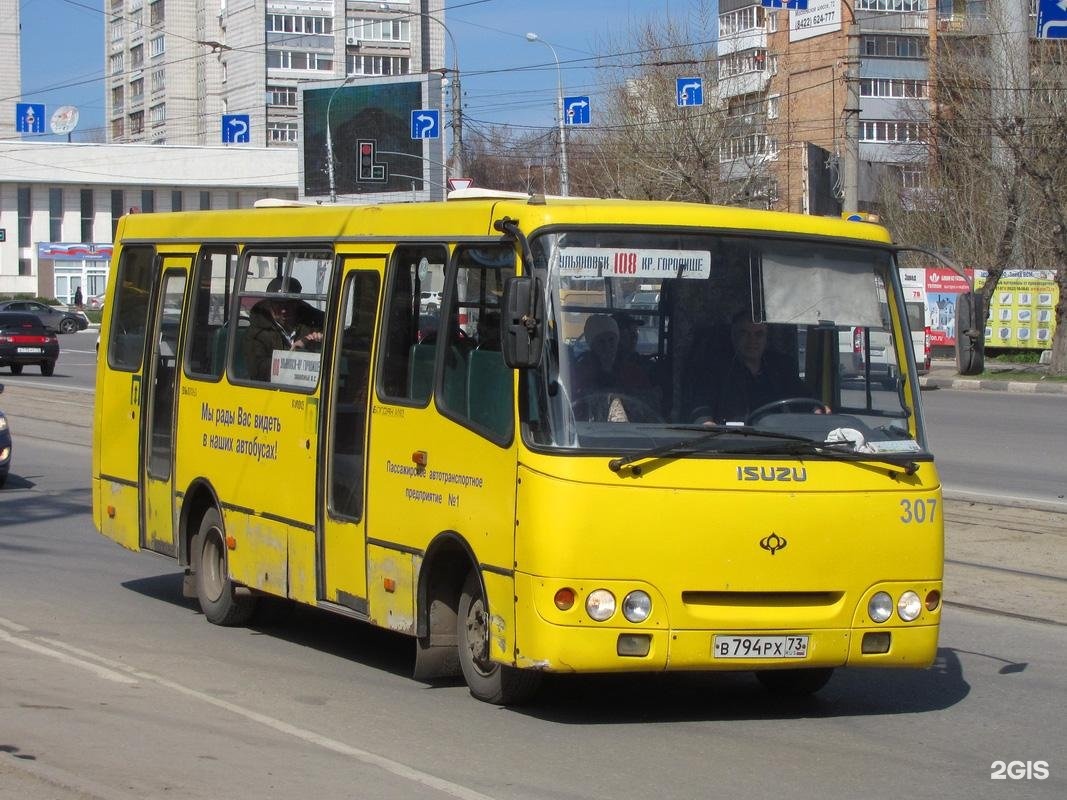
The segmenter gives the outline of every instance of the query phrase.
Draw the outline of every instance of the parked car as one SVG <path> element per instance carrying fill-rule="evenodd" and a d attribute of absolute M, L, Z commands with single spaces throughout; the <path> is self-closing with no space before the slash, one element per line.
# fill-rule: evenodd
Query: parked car
<path fill-rule="evenodd" d="M 10 470 L 12 451 L 12 440 L 8 424 L 5 415 L 0 410 L 0 488 L 3 488 Z M 4 390 L 4 386 L 0 383 L 0 395 Z"/>
<path fill-rule="evenodd" d="M 21 374 L 26 363 L 40 366 L 42 375 L 51 376 L 60 353 L 57 335 L 47 330 L 36 316 L 29 313 L 0 311 L 0 367 L 7 366 L 13 375 Z"/>
<path fill-rule="evenodd" d="M 11 300 L 0 302 L 0 312 L 23 312 L 35 315 L 49 331 L 60 333 L 71 333 L 86 329 L 89 325 L 88 317 L 84 313 L 46 305 L 33 300 Z"/>
<path fill-rule="evenodd" d="M 878 380 L 888 387 L 894 384 L 899 373 L 899 365 L 889 332 L 882 328 L 866 328 L 857 326 L 839 329 L 839 349 L 841 376 L 845 379 L 863 379 L 869 374 L 872 380 Z"/>
<path fill-rule="evenodd" d="M 926 303 L 916 301 L 906 301 L 905 305 L 918 374 L 923 375 L 930 371 L 931 363 L 930 328 L 926 322 Z"/>
<path fill-rule="evenodd" d="M 100 295 L 91 296 L 86 300 L 85 305 L 94 310 L 104 310 L 105 294 L 98 294 Z"/>

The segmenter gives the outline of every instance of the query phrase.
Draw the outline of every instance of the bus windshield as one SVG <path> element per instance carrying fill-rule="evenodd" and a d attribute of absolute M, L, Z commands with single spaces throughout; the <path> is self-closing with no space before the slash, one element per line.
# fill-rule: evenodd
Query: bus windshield
<path fill-rule="evenodd" d="M 917 391 L 910 354 L 897 346 L 896 328 L 904 325 L 892 254 L 885 248 L 819 240 L 696 233 L 575 229 L 544 234 L 531 238 L 534 269 L 546 292 L 545 352 L 541 364 L 525 381 L 523 432 L 530 446 L 595 451 L 639 451 L 699 436 L 710 427 L 724 431 L 699 453 L 796 453 L 797 437 L 819 443 L 836 443 L 859 453 L 914 456 L 927 450 L 913 398 Z"/>

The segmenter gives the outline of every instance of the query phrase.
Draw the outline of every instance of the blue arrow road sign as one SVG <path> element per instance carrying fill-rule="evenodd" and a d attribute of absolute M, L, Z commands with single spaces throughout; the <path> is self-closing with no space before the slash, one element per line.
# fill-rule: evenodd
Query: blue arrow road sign
<path fill-rule="evenodd" d="M 16 131 L 20 133 L 45 133 L 45 104 L 16 103 Z"/>
<path fill-rule="evenodd" d="M 1067 38 L 1067 0 L 1039 0 L 1039 5 L 1037 19 L 1037 38 L 1045 38 L 1050 39 L 1054 38 L 1061 39 Z"/>
<path fill-rule="evenodd" d="M 762 7 L 777 8 L 781 8 L 795 10 L 808 10 L 808 0 L 761 0 Z"/>
<path fill-rule="evenodd" d="M 703 96 L 702 79 L 698 77 L 685 77 L 676 79 L 676 103 L 678 107 L 693 106 L 703 106 Z"/>
<path fill-rule="evenodd" d="M 440 137 L 440 112 L 436 109 L 412 109 L 411 114 L 411 139 L 436 139 Z"/>
<path fill-rule="evenodd" d="M 566 125 L 590 125 L 590 104 L 588 96 L 563 97 L 563 103 L 564 121 Z"/>
<path fill-rule="evenodd" d="M 222 143 L 250 143 L 250 115 L 245 114 L 235 115 L 222 115 Z"/>

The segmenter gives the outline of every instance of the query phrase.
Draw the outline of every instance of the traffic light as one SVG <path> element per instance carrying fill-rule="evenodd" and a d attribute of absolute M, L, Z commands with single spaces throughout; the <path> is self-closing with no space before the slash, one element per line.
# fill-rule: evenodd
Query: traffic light
<path fill-rule="evenodd" d="M 387 168 L 385 164 L 375 164 L 376 140 L 358 140 L 357 145 L 359 162 L 358 181 L 363 182 L 384 182 L 388 180 Z"/>

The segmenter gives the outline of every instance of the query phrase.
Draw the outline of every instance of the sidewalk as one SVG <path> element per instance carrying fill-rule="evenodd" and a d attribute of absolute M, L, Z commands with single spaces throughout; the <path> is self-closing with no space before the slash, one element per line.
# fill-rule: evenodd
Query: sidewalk
<path fill-rule="evenodd" d="M 928 374 L 919 377 L 920 387 L 928 389 L 933 388 L 972 390 L 987 390 L 1016 393 L 1067 394 L 1067 381 L 1044 381 L 1045 368 L 1035 364 L 1001 364 L 986 361 L 986 372 L 1005 374 L 1004 378 L 981 378 L 961 377 L 958 373 L 954 360 L 933 360 Z"/>

